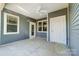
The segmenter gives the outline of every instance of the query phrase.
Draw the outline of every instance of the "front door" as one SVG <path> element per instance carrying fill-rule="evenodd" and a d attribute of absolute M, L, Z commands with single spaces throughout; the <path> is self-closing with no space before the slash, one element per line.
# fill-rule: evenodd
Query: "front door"
<path fill-rule="evenodd" d="M 30 39 L 35 38 L 36 32 L 36 28 L 34 27 L 36 27 L 34 22 L 30 22 Z"/>
<path fill-rule="evenodd" d="M 50 19 L 50 41 L 55 42 L 66 44 L 66 16 L 65 15 L 63 16 L 55 17 Z"/>

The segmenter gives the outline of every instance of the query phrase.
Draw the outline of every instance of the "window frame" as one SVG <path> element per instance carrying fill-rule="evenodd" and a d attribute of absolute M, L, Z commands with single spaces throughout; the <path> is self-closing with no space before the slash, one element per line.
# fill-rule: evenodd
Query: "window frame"
<path fill-rule="evenodd" d="M 37 21 L 37 32 L 40 32 L 47 33 L 47 31 L 43 31 L 43 22 L 48 20 L 39 20 L 41 21 Z M 39 31 L 39 22 L 42 22 L 42 26 L 40 27 L 42 27 L 42 31 Z M 48 21 L 47 24 L 48 25 Z M 48 26 L 46 27 L 48 28 Z"/>
<path fill-rule="evenodd" d="M 46 32 L 47 32 L 47 21 L 43 21 L 43 31 Z M 45 28 L 46 27 L 46 31 L 44 31 L 44 26 Z M 46 26 L 44 24 L 44 22 L 46 22 Z"/>
<path fill-rule="evenodd" d="M 4 12 L 4 34 L 19 34 L 19 16 L 14 15 L 9 13 Z M 17 22 L 16 27 L 17 25 L 17 31 L 15 32 L 7 32 L 7 23 L 8 25 L 7 19 L 7 15 L 9 15 L 17 18 Z"/>

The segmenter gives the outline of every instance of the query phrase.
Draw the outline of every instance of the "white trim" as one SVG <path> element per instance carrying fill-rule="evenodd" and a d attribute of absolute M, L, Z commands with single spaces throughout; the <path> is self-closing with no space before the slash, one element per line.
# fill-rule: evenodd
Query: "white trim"
<path fill-rule="evenodd" d="M 19 23 L 20 21 L 19 20 L 19 16 L 16 16 L 8 13 L 4 13 L 4 34 L 7 34 L 5 35 L 10 34 L 18 34 L 19 32 Z M 16 25 L 17 25 L 17 32 L 7 32 L 7 15 L 13 16 L 18 18 L 17 20 L 18 22 Z"/>
<path fill-rule="evenodd" d="M 39 25 L 38 27 L 39 22 L 44 22 L 42 21 L 37 21 L 37 32 L 42 32 L 44 31 L 39 31 L 38 29 Z M 43 27 L 43 24 L 42 25 Z M 43 30 L 43 29 L 42 28 L 42 30 Z"/>
<path fill-rule="evenodd" d="M 29 22 L 29 38 L 31 39 L 36 37 L 36 23 L 32 22 Z M 34 26 L 34 36 L 31 35 L 31 27 L 32 23 Z"/>
<path fill-rule="evenodd" d="M 47 31 L 36 31 L 39 33 L 47 33 Z"/>

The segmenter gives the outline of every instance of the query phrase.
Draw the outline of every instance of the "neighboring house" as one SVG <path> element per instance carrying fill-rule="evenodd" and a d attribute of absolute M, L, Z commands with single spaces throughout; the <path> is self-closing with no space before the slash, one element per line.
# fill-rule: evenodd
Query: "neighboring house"
<path fill-rule="evenodd" d="M 49 12 L 51 13 L 45 14 L 48 16 L 46 17 L 42 17 L 42 18 L 39 16 L 40 17 L 37 21 L 36 18 L 32 18 L 24 15 L 18 12 L 23 12 L 21 13 L 25 12 L 25 10 L 17 6 L 16 5 L 15 3 L 14 7 L 11 5 L 10 7 L 9 5 L 7 6 L 5 5 L 3 9 L 3 10 L 0 11 L 0 16 L 1 14 L 0 19 L 0 44 L 3 44 L 19 40 L 27 39 L 31 39 L 35 37 L 40 37 L 46 39 L 46 41 L 52 42 L 56 42 L 64 44 L 71 48 L 71 50 L 73 53 L 73 55 L 79 55 L 79 46 L 78 48 L 79 40 L 79 35 L 78 37 L 79 31 L 79 15 L 78 17 L 79 13 L 79 4 L 73 4 L 75 3 L 71 4 L 67 4 L 63 9 L 63 7 L 58 9 L 55 11 Z M 16 12 L 16 9 L 14 9 L 16 7 L 17 7 L 21 9 L 23 11 L 19 11 L 18 8 Z M 12 9 L 12 10 L 9 8 L 14 8 Z"/>

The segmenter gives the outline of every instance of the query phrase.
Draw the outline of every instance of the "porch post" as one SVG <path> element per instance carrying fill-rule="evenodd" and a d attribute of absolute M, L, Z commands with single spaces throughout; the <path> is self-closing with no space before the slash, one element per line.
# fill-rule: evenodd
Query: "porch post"
<path fill-rule="evenodd" d="M 5 4 L 4 3 L 0 3 L 0 45 L 1 43 L 1 12 L 3 9 Z"/>

